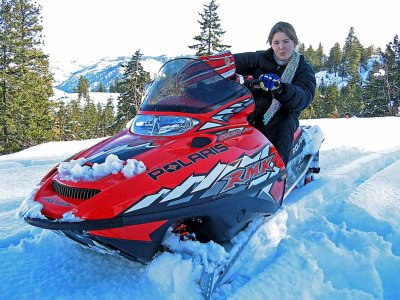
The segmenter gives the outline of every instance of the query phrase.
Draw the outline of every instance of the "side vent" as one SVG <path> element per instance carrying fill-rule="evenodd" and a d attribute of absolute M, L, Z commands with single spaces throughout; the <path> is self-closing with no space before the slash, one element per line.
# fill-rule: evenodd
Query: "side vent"
<path fill-rule="evenodd" d="M 94 189 L 89 189 L 70 187 L 62 184 L 56 181 L 52 181 L 52 187 L 54 191 L 55 192 L 61 196 L 70 198 L 75 199 L 85 200 L 89 199 L 94 196 L 100 192 L 100 190 Z"/>
<path fill-rule="evenodd" d="M 202 148 L 206 146 L 211 143 L 211 139 L 206 137 L 197 137 L 192 140 L 191 147 L 196 148 Z"/>

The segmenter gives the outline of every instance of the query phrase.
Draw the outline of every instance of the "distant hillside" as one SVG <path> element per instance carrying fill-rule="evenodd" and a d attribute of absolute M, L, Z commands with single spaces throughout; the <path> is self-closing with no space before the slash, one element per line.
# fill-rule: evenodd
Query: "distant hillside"
<path fill-rule="evenodd" d="M 123 72 L 122 64 L 130 59 L 130 57 L 118 57 L 116 58 L 104 58 L 97 62 L 87 65 L 81 64 L 77 61 L 67 62 L 51 62 L 51 69 L 55 78 L 56 88 L 68 93 L 72 93 L 77 85 L 80 77 L 83 76 L 87 79 L 92 91 L 96 89 L 101 82 L 107 90 L 117 77 L 121 77 Z M 142 58 L 142 64 L 145 70 L 149 72 L 152 77 L 157 73 L 160 68 L 169 58 L 163 55 L 158 57 L 144 56 Z"/>
<path fill-rule="evenodd" d="M 124 57 L 110 58 L 104 58 L 97 62 L 87 64 L 83 64 L 76 61 L 72 61 L 64 63 L 58 62 L 51 62 L 51 69 L 55 78 L 55 88 L 56 88 L 67 93 L 73 93 L 75 87 L 77 86 L 80 76 L 84 76 L 88 80 L 91 91 L 94 91 L 101 82 L 107 90 L 117 77 L 122 77 L 123 70 L 122 65 L 130 59 L 130 57 Z M 164 55 L 155 57 L 149 56 L 142 56 L 142 64 L 145 70 L 153 77 L 157 74 L 162 65 L 171 58 Z M 340 88 L 347 84 L 348 78 L 343 78 L 335 75 L 325 70 L 316 73 L 317 84 L 328 84 L 336 83 Z M 361 68 L 360 73 L 362 80 L 365 81 L 374 61 L 375 61 L 379 58 L 375 55 L 369 59 L 367 66 Z"/>
<path fill-rule="evenodd" d="M 322 84 L 327 85 L 336 84 L 340 89 L 344 86 L 346 86 L 349 81 L 349 77 L 345 77 L 343 78 L 337 74 L 332 73 L 327 70 L 322 70 L 324 71 L 317 72 L 315 76 L 316 76 L 317 85 L 319 86 Z M 376 55 L 372 55 L 368 60 L 366 65 L 361 67 L 359 71 L 360 76 L 363 83 L 367 80 L 368 75 L 370 71 L 373 67 L 374 62 L 379 62 L 379 57 Z M 382 69 L 381 72 L 385 72 Z"/>

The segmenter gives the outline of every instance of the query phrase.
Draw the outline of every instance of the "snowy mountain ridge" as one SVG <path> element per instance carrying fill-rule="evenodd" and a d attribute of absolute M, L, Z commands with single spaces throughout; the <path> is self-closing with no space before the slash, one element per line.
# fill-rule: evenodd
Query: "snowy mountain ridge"
<path fill-rule="evenodd" d="M 87 79 L 91 90 L 95 90 L 99 85 L 101 83 L 107 90 L 117 77 L 121 77 L 123 72 L 123 64 L 129 61 L 130 57 L 124 56 L 114 58 L 110 57 L 103 58 L 98 61 L 95 61 L 84 63 L 77 61 L 67 61 L 69 62 L 56 61 L 50 62 L 51 71 L 54 76 L 56 88 L 67 93 L 72 93 L 77 85 L 80 77 L 83 76 Z M 161 55 L 156 57 L 150 56 L 143 56 L 141 61 L 144 68 L 153 78 L 160 68 L 169 58 L 165 55 Z"/>
<path fill-rule="evenodd" d="M 108 57 L 95 61 L 83 63 L 76 60 L 67 62 L 55 61 L 50 63 L 52 73 L 54 74 L 56 88 L 67 93 L 72 93 L 77 85 L 80 77 L 83 76 L 88 80 L 90 88 L 93 92 L 101 83 L 107 90 L 117 77 L 122 77 L 123 71 L 122 65 L 131 58 L 123 55 L 119 57 Z M 158 56 L 143 56 L 141 62 L 145 70 L 150 73 L 152 78 L 157 74 L 162 65 L 171 58 L 164 55 Z M 316 73 L 317 84 L 320 85 L 322 83 L 328 85 L 335 83 L 340 89 L 347 84 L 348 78 L 337 75 L 326 70 L 324 70 Z M 369 72 L 372 68 L 374 62 L 378 60 L 378 56 L 374 55 L 368 61 L 367 66 L 360 67 L 360 75 L 363 81 L 365 81 Z"/>

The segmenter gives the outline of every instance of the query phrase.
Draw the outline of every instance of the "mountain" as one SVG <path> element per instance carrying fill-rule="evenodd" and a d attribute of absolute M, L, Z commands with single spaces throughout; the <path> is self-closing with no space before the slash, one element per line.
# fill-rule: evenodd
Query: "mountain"
<path fill-rule="evenodd" d="M 129 61 L 130 57 L 124 56 L 114 58 L 104 58 L 98 61 L 87 64 L 83 64 L 76 61 L 64 62 L 58 61 L 50 62 L 51 70 L 54 75 L 55 79 L 56 88 L 68 93 L 72 93 L 77 85 L 80 77 L 83 76 L 87 79 L 91 90 L 95 90 L 101 82 L 107 90 L 117 77 L 121 77 L 123 72 L 123 64 L 128 61 Z M 153 78 L 160 68 L 169 58 L 164 55 L 155 57 L 149 56 L 142 56 L 142 64 L 145 70 L 149 72 Z"/>
<path fill-rule="evenodd" d="M 80 76 L 84 76 L 88 80 L 91 91 L 94 91 L 101 82 L 107 90 L 117 77 L 121 77 L 123 72 L 122 65 L 130 59 L 130 57 L 124 56 L 115 58 L 108 57 L 89 63 L 81 63 L 77 61 L 62 62 L 60 61 L 54 61 L 50 63 L 52 72 L 55 78 L 55 87 L 59 90 L 69 93 L 73 92 L 78 83 Z M 162 65 L 171 58 L 164 55 L 158 56 L 143 56 L 141 61 L 145 70 L 150 73 L 152 79 L 157 74 Z M 321 83 L 328 84 L 336 83 L 340 88 L 347 84 L 348 78 L 343 78 L 325 70 L 316 73 L 317 84 L 320 85 Z M 368 64 L 360 69 L 360 76 L 364 82 L 367 77 L 369 70 L 372 69 L 373 62 L 379 59 L 375 54 L 369 59 Z"/>

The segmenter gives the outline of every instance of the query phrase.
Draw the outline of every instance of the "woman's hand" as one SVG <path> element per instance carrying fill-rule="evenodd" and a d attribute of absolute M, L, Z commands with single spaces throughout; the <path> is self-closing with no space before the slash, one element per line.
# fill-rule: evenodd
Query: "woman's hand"
<path fill-rule="evenodd" d="M 278 92 L 281 88 L 281 81 L 279 76 L 275 74 L 271 73 L 267 74 L 264 74 L 259 77 L 260 82 L 260 86 L 263 90 L 268 91 L 272 91 L 270 92 L 276 91 Z"/>

